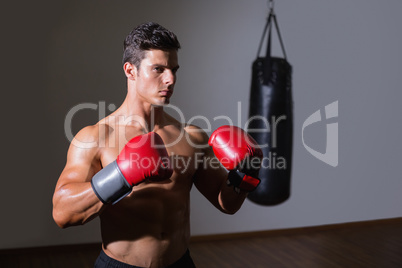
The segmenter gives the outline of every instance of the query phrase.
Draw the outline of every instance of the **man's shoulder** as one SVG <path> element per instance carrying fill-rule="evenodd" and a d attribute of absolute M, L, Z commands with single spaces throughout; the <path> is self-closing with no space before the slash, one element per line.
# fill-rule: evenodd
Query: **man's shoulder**
<path fill-rule="evenodd" d="M 207 144 L 208 142 L 209 137 L 206 131 L 202 128 L 196 125 L 192 124 L 186 124 L 183 124 L 183 128 L 186 133 L 188 134 L 192 141 L 199 145 L 203 144 Z"/>
<path fill-rule="evenodd" d="M 88 148 L 96 146 L 99 140 L 99 127 L 96 123 L 96 125 L 90 125 L 83 128 L 77 133 L 71 143 L 73 145 L 76 147 L 83 148 Z"/>
<path fill-rule="evenodd" d="M 96 123 L 96 124 L 83 127 L 75 136 L 72 142 L 72 144 L 76 146 L 80 144 L 80 147 L 89 148 L 97 147 L 101 141 L 106 139 L 111 130 L 112 129 L 110 125 L 100 122 Z"/>
<path fill-rule="evenodd" d="M 197 133 L 195 132 L 201 133 L 205 133 L 206 135 L 206 131 L 202 128 L 198 126 L 193 124 L 183 123 L 183 128 L 187 131 Z"/>
<path fill-rule="evenodd" d="M 173 126 L 178 129 L 179 129 L 181 133 L 183 130 L 185 134 L 189 136 L 194 141 L 192 142 L 197 142 L 197 144 L 206 143 L 207 143 L 209 138 L 205 130 L 198 126 L 193 124 L 190 124 L 186 122 L 182 122 L 178 120 L 166 113 L 166 116 L 168 125 Z"/>

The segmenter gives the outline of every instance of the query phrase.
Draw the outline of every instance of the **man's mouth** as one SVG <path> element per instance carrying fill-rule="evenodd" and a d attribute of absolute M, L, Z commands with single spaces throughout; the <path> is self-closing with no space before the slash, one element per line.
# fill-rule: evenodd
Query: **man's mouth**
<path fill-rule="evenodd" d="M 162 96 L 170 97 L 173 93 L 173 90 L 169 89 L 166 89 L 159 91 L 159 94 Z"/>

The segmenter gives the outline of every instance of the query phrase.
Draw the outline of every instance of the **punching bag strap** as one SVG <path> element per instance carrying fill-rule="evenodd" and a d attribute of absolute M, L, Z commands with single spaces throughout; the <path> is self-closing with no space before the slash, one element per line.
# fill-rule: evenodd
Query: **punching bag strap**
<path fill-rule="evenodd" d="M 264 39 L 267 32 L 270 34 L 271 31 L 270 26 L 271 28 L 271 23 L 272 13 L 270 13 L 267 19 L 267 21 L 265 25 L 261 39 L 259 45 L 257 53 L 257 58 L 260 57 L 260 54 Z M 267 47 L 267 52 L 268 50 L 270 54 L 270 37 L 268 37 L 268 41 L 269 39 L 267 46 L 269 46 L 269 50 Z M 265 56 L 269 56 L 271 55 L 267 55 Z M 269 30 L 269 31 L 266 30 L 270 29 Z"/>
<path fill-rule="evenodd" d="M 271 57 L 271 38 L 272 16 L 274 15 L 272 10 L 271 8 L 271 12 L 270 12 L 266 23 L 264 29 L 260 42 L 259 47 L 257 53 L 257 58 L 262 67 L 259 73 L 258 74 L 258 80 L 259 78 L 261 84 L 266 85 L 268 85 L 271 77 L 271 65 L 270 61 Z M 260 57 L 261 47 L 262 49 L 263 42 L 267 33 L 268 33 L 267 44 L 266 54 L 265 57 Z"/>
<path fill-rule="evenodd" d="M 272 25 L 272 21 L 274 22 L 278 37 L 281 47 L 285 60 L 287 60 L 286 52 L 285 49 L 284 45 L 280 32 L 276 16 L 273 9 L 273 5 L 272 4 L 269 15 L 267 19 L 259 45 L 257 53 L 257 59 L 260 55 L 261 50 L 266 33 L 268 33 L 267 48 L 265 57 L 271 57 L 271 37 Z"/>
<path fill-rule="evenodd" d="M 282 50 L 284 57 L 285 60 L 287 60 L 286 52 L 285 49 L 282 39 L 279 28 L 276 17 L 277 16 L 273 14 L 273 18 L 276 29 Z M 270 39 L 270 36 L 269 37 Z"/>
<path fill-rule="evenodd" d="M 266 52 L 265 56 L 259 64 L 263 64 L 262 72 L 260 74 L 259 78 L 261 83 L 265 85 L 269 85 L 271 78 L 272 69 L 271 58 L 271 40 L 272 24 L 275 24 L 275 26 L 278 36 L 284 57 L 285 61 L 287 60 L 285 49 L 282 39 L 277 21 L 276 16 L 273 9 L 273 1 L 270 1 L 270 10 L 268 18 L 262 35 L 257 53 L 257 58 L 260 58 L 260 54 L 263 42 L 265 38 L 265 34 L 268 33 Z"/>

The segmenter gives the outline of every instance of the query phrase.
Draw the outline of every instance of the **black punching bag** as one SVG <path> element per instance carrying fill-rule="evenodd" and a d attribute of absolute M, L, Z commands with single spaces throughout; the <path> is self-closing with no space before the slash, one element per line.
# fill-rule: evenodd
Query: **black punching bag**
<path fill-rule="evenodd" d="M 261 181 L 260 185 L 252 192 L 247 197 L 252 201 L 261 205 L 276 205 L 281 203 L 288 199 L 290 194 L 292 156 L 293 122 L 293 105 L 291 89 L 292 86 L 291 81 L 292 68 L 286 59 L 286 55 L 274 12 L 271 10 L 262 36 L 257 55 L 257 59 L 253 62 L 252 69 L 252 79 L 251 84 L 248 133 L 259 143 L 264 155 L 264 159 L 259 174 Z M 271 57 L 271 31 L 274 23 L 277 32 L 284 56 L 284 58 Z M 267 49 L 265 57 L 260 57 L 260 51 L 265 36 L 268 31 Z"/>

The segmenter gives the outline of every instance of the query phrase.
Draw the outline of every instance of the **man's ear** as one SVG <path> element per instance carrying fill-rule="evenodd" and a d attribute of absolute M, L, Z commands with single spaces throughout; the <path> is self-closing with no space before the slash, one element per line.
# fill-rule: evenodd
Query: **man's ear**
<path fill-rule="evenodd" d="M 136 80 L 137 75 L 137 71 L 138 71 L 136 67 L 132 64 L 128 62 L 125 62 L 123 66 L 124 72 L 127 78 L 131 80 Z"/>

